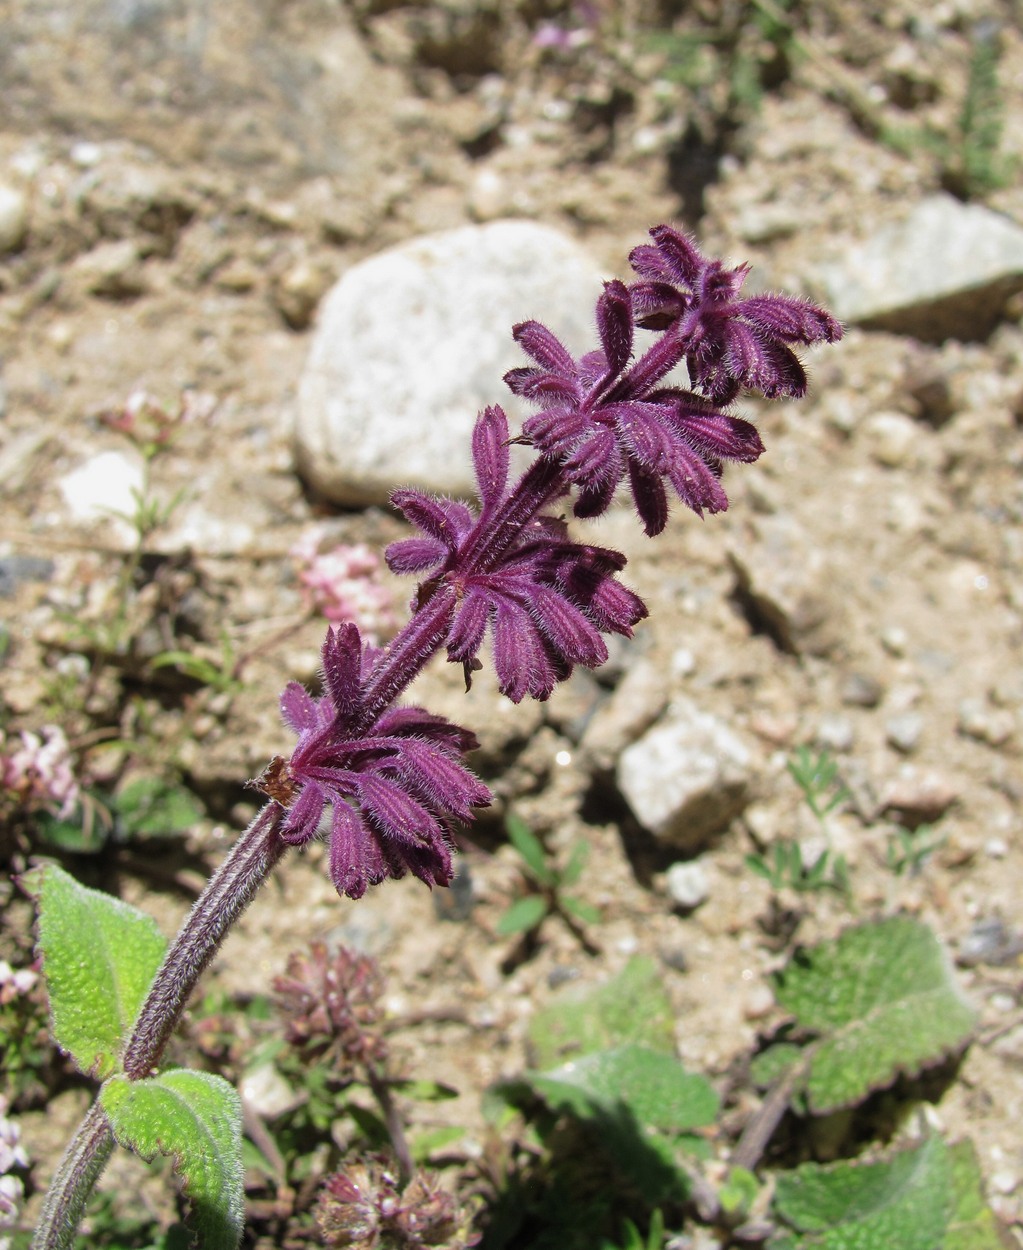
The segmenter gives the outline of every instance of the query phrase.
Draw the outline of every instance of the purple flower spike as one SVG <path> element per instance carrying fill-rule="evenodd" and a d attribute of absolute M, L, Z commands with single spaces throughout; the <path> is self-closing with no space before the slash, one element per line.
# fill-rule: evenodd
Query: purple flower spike
<path fill-rule="evenodd" d="M 801 397 L 808 384 L 803 366 L 787 344 L 807 345 L 819 341 L 834 342 L 842 337 L 842 327 L 835 319 L 809 301 L 773 294 L 739 298 L 748 267 L 725 269 L 721 262 L 704 258 L 691 238 L 663 224 L 650 231 L 655 244 L 638 247 L 630 254 L 630 263 L 642 280 L 630 288 L 638 326 L 656 331 L 671 328 L 681 347 L 692 381 L 716 404 L 728 404 L 744 386 L 772 398 L 780 396 Z"/>
<path fill-rule="evenodd" d="M 418 592 L 417 607 L 446 586 L 453 588 L 457 605 L 448 639 L 448 660 L 463 664 L 468 684 L 487 630 L 493 633 L 494 662 L 501 691 L 517 703 L 527 695 L 544 701 L 577 663 L 594 668 L 608 659 L 602 631 L 631 635 L 633 626 L 648 613 L 641 600 L 614 579 L 626 562 L 619 553 L 570 541 L 564 523 L 548 517 L 536 517 L 503 545 L 490 546 L 488 556 L 474 556 L 475 540 L 506 502 L 508 464 L 506 415 L 494 406 L 480 414 L 473 438 L 473 453 L 481 506 L 478 522 L 464 505 L 432 498 L 412 489 L 393 492 L 392 501 L 426 536 L 400 540 L 387 548 L 387 563 L 395 573 L 434 573 Z M 552 337 L 553 360 L 562 348 Z"/>
<path fill-rule="evenodd" d="M 579 517 L 598 516 L 608 508 L 619 484 L 627 474 L 635 503 L 648 535 L 660 533 L 668 518 L 667 481 L 685 505 L 700 515 L 725 510 L 728 500 L 719 480 L 723 460 L 755 461 L 764 449 L 756 429 L 749 422 L 718 412 L 708 399 L 679 388 L 658 386 L 685 354 L 678 336 L 666 336 L 630 368 L 633 337 L 633 300 L 623 283 L 609 282 L 597 305 L 597 322 L 603 349 L 575 361 L 551 331 L 533 321 L 515 327 L 515 338 L 537 365 L 511 370 L 504 378 L 512 391 L 538 404 L 542 410 L 525 421 L 522 435 L 543 454 L 560 461 L 566 479 L 578 488 L 574 512 Z"/>
<path fill-rule="evenodd" d="M 472 807 L 489 805 L 490 793 L 461 762 L 462 753 L 477 747 L 474 735 L 417 707 L 388 708 L 365 732 L 361 728 L 364 683 L 374 656 L 364 651 L 357 627 L 347 624 L 328 632 L 323 651 L 325 694 L 316 700 L 297 682 L 289 683 L 281 698 L 282 715 L 299 739 L 282 786 L 289 794 L 288 811 L 280 829 L 283 840 L 300 846 L 317 836 L 326 806 L 331 806 L 330 871 L 338 893 L 358 900 L 370 885 L 410 872 L 428 885 L 447 885 L 451 878 L 452 821 L 470 821 Z"/>

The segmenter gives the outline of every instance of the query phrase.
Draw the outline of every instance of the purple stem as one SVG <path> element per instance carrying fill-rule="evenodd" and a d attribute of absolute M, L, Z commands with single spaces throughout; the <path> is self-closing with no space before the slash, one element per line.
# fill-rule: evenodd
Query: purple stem
<path fill-rule="evenodd" d="M 286 809 L 271 801 L 261 810 L 239 838 L 198 899 L 167 954 L 143 1004 L 123 1056 L 124 1073 L 132 1081 L 146 1077 L 157 1064 L 201 974 L 212 959 L 224 937 L 288 849 L 277 833 Z M 86 1203 L 112 1151 L 114 1139 L 105 1115 L 97 1100 L 83 1119 L 50 1185 L 31 1250 L 71 1250 Z"/>
<path fill-rule="evenodd" d="M 194 905 L 167 954 L 137 1018 L 123 1057 L 124 1074 L 131 1080 L 144 1078 L 158 1062 L 201 974 L 210 963 L 230 927 L 237 920 L 289 847 L 277 834 L 286 809 L 272 801 L 261 810 L 239 838 Z"/>

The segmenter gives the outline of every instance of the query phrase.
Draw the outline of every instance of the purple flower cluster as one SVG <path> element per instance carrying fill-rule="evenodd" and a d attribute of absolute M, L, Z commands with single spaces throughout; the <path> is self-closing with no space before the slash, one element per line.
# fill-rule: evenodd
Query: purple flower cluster
<path fill-rule="evenodd" d="M 357 900 L 369 885 L 410 872 L 429 885 L 447 885 L 451 877 L 451 821 L 469 821 L 472 808 L 490 803 L 490 792 L 460 763 L 463 754 L 477 745 L 473 734 L 417 707 L 391 708 L 366 725 L 363 671 L 372 665 L 372 650 L 364 650 L 357 627 L 348 623 L 328 632 L 323 651 L 325 694 L 314 700 L 299 683 L 289 683 L 281 698 L 282 714 L 299 739 L 288 766 L 289 780 L 297 790 L 280 830 L 285 841 L 300 846 L 316 836 L 327 804 L 331 806 L 330 873 L 338 892 Z"/>
<path fill-rule="evenodd" d="M 544 510 L 568 494 L 577 518 L 596 517 L 608 509 L 620 485 L 626 480 L 645 532 L 656 536 L 668 522 L 669 490 L 698 515 L 723 511 L 729 502 L 720 481 L 725 462 L 753 462 L 764 449 L 754 424 L 723 410 L 746 387 L 770 397 L 803 395 L 807 377 L 791 346 L 836 341 L 842 329 L 826 312 L 803 300 L 770 294 L 741 298 L 747 268 L 728 269 L 701 254 L 690 237 L 662 225 L 630 257 L 637 283 L 607 282 L 595 308 L 600 347 L 576 360 L 551 331 L 535 320 L 516 325 L 513 335 L 533 363 L 507 373 L 507 385 L 537 408 L 513 440 L 503 409 L 493 406 L 480 413 L 471 442 L 480 508 L 410 489 L 393 492 L 392 503 L 420 533 L 391 544 L 385 556 L 392 571 L 422 578 L 412 602 L 412 619 L 385 650 L 366 649 L 352 624 L 329 634 L 323 650 L 326 693 L 316 700 L 293 682 L 281 698 L 285 718 L 300 739 L 290 761 L 265 780 L 264 790 L 288 808 L 281 831 L 288 842 L 303 843 L 316 835 L 329 804 L 331 872 L 338 891 L 358 899 L 369 885 L 410 871 L 429 885 L 449 883 L 453 823 L 471 819 L 471 808 L 490 802 L 487 790 L 461 762 L 475 742 L 471 734 L 420 709 L 392 705 L 437 650 L 464 667 L 467 687 L 489 633 L 499 690 L 513 700 L 546 699 L 577 664 L 595 668 L 607 659 L 605 633 L 628 635 L 647 612 L 641 600 L 616 579 L 626 560 L 619 552 L 574 541 L 564 521 Z M 531 445 L 537 456 L 518 480 L 509 485 L 509 444 Z M 656 333 L 651 347 L 636 356 L 637 330 Z M 688 386 L 669 377 L 682 364 L 688 372 Z"/>
<path fill-rule="evenodd" d="M 562 520 L 536 515 L 503 542 L 501 533 L 485 536 L 508 502 L 509 434 L 505 412 L 495 405 L 478 417 L 473 439 L 473 456 L 481 509 L 478 517 L 464 504 L 407 490 L 393 492 L 392 501 L 423 534 L 391 544 L 385 555 L 394 573 L 432 574 L 420 590 L 420 598 L 450 588 L 457 604 L 447 640 L 448 659 L 465 666 L 467 684 L 487 631 L 492 632 L 494 660 L 500 691 L 516 702 L 528 695 L 543 701 L 577 664 L 596 668 L 608 658 L 602 631 L 631 636 L 633 626 L 648 613 L 641 600 L 614 579 L 626 559 L 615 551 L 571 542 Z"/>

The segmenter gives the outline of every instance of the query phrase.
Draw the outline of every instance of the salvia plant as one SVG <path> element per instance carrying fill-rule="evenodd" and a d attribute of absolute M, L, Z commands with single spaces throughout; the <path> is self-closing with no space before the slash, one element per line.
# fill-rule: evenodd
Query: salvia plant
<path fill-rule="evenodd" d="M 293 681 L 280 698 L 284 721 L 298 739 L 289 757 L 275 757 L 252 785 L 267 800 L 212 878 L 169 949 L 149 919 L 46 865 L 27 882 L 40 904 L 39 936 L 56 1041 L 102 1088 L 58 1167 L 33 1244 L 39 1250 L 71 1246 L 86 1200 L 116 1142 L 147 1159 L 172 1154 L 191 1205 L 194 1237 L 204 1247 L 234 1247 L 242 1232 L 241 1110 L 233 1088 L 213 1074 L 163 1066 L 164 1051 L 197 982 L 231 927 L 289 850 L 326 837 L 331 878 L 339 894 L 355 901 L 384 880 L 412 874 L 430 887 L 450 884 L 455 831 L 492 797 L 464 760 L 477 743 L 471 732 L 401 698 L 418 674 L 441 651 L 473 681 L 487 638 L 499 688 L 510 700 L 546 699 L 577 665 L 595 668 L 607 659 L 607 634 L 630 636 L 648 609 L 621 580 L 623 554 L 577 540 L 560 514 L 569 506 L 576 519 L 599 517 L 624 485 L 650 538 L 665 530 L 672 499 L 701 516 L 727 508 L 722 466 L 755 461 L 764 450 L 758 430 L 730 407 L 744 389 L 772 398 L 803 396 L 808 380 L 793 347 L 840 339 L 839 323 L 810 302 L 777 294 L 742 294 L 748 270 L 705 257 L 690 237 L 664 224 L 630 255 L 635 281 L 607 281 L 595 305 L 599 347 L 576 359 L 549 328 L 533 320 L 515 326 L 514 336 L 530 363 L 510 371 L 504 381 L 534 409 L 516 434 L 500 406 L 487 407 L 477 418 L 470 448 L 478 487 L 477 507 L 412 489 L 395 490 L 391 501 L 417 531 L 387 548 L 388 567 L 418 579 L 408 621 L 383 648 L 371 644 L 351 622 L 330 627 L 322 647 L 323 693 L 316 697 Z M 347 1200 L 362 1202 L 362 1221 L 402 1221 L 397 1175 L 367 1163 L 363 1175 L 338 1179 L 324 1201 L 320 1225 L 344 1245 Z M 455 1217 L 422 1180 L 417 1210 L 429 1205 L 440 1228 Z M 530 446 L 533 458 L 517 479 L 510 474 L 510 444 Z M 704 1120 L 680 1113 L 661 1127 L 679 1133 Z M 638 1060 L 629 1050 L 618 1059 L 628 1072 Z"/>

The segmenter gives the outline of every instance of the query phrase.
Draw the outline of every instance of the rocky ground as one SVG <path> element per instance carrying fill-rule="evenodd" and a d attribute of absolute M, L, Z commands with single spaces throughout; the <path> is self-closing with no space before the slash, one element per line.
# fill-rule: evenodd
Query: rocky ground
<path fill-rule="evenodd" d="M 758 465 L 727 473 L 731 511 L 702 521 L 681 515 L 652 543 L 624 504 L 599 524 L 596 540 L 628 554 L 627 581 L 648 600 L 650 617 L 602 675 L 578 674 L 544 706 L 506 706 L 483 672 L 469 695 L 442 665 L 422 678 L 416 699 L 480 732 L 480 768 L 500 799 L 467 842 L 457 907 L 407 881 L 378 890 L 356 905 L 337 900 L 315 852 L 288 864 L 229 941 L 214 973 L 225 989 L 252 993 L 313 937 L 353 942 L 382 959 L 394 1012 L 458 1008 L 462 1021 L 422 1024 L 403 1038 L 411 1068 L 462 1091 L 442 1114 L 478 1135 L 482 1087 L 523 1068 L 526 1020 L 568 980 L 600 981 L 638 951 L 657 957 L 677 1006 L 679 1055 L 721 1081 L 773 1018 L 763 979 L 787 941 L 833 933 L 852 918 L 900 907 L 927 918 L 951 949 L 982 1019 L 978 1041 L 934 1114 L 950 1135 L 973 1137 L 999 1213 L 1023 1230 L 1021 914 L 1023 749 L 1023 183 L 1023 41 L 1013 0 L 954 0 L 929 6 L 848 3 L 590 6 L 349 4 L 15 3 L 0 8 L 0 431 L 3 730 L 63 723 L 91 780 L 113 784 L 134 768 L 169 768 L 202 798 L 207 815 L 179 853 L 162 847 L 121 857 L 107 882 L 175 928 L 193 886 L 254 808 L 240 784 L 288 746 L 275 709 L 284 682 L 315 679 L 323 620 L 309 616 L 290 550 L 317 523 L 323 539 L 380 548 L 404 527 L 381 503 L 347 509 L 297 473 L 294 434 L 299 387 L 322 300 L 335 281 L 381 250 L 438 230 L 521 217 L 556 229 L 588 252 L 597 271 L 625 276 L 627 253 L 656 221 L 682 222 L 731 261 L 750 260 L 758 285 L 824 297 L 849 324 L 844 342 L 811 357 L 812 395 L 801 404 L 746 404 L 769 449 Z M 129 652 L 89 674 L 96 627 L 114 616 L 131 529 L 101 512 L 142 482 L 138 452 L 103 418 L 139 390 L 195 413 L 151 467 L 153 492 L 178 506 L 150 541 L 155 569 Z M 553 919 L 525 960 L 493 928 L 520 886 L 515 857 L 500 835 L 500 817 L 512 806 L 559 856 L 582 838 L 592 846 L 580 893 L 602 912 L 591 955 Z M 779 894 L 744 862 L 784 838 L 846 857 L 852 893 Z M 146 685 L 146 657 L 183 645 L 215 661 L 224 635 L 245 664 L 241 691 Z M 820 830 L 785 767 L 800 746 L 829 751 L 850 794 Z M 963 108 L 979 95 L 985 56 L 996 59 L 1004 126 L 993 152 Z M 75 1090 L 65 1115 L 23 1116 L 24 1143 L 42 1178 L 50 1172 L 58 1131 L 81 1110 Z M 938 847 L 917 874 L 892 872 L 887 848 L 927 824 Z M 396 372 L 417 347 L 400 325 L 392 332 Z M 380 578 L 399 617 L 410 589 L 384 571 Z M 68 621 L 95 627 L 89 647 Z"/>

